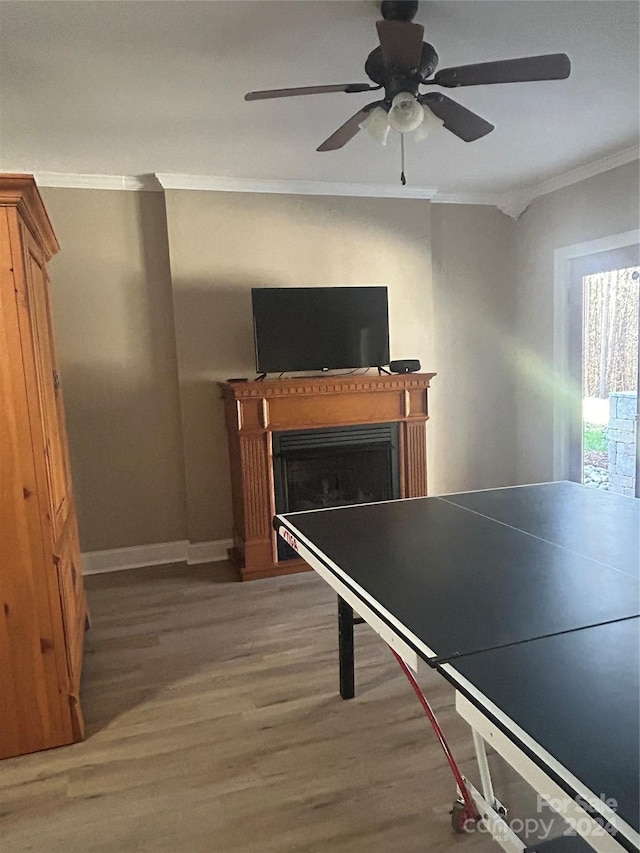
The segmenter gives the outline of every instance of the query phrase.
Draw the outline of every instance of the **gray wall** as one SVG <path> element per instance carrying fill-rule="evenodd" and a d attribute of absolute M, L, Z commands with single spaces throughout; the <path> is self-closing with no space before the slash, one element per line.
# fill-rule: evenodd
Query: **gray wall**
<path fill-rule="evenodd" d="M 428 428 L 429 489 L 435 493 L 511 483 L 516 477 L 516 404 L 511 343 L 515 313 L 515 223 L 490 206 L 432 205 L 427 201 L 169 191 L 162 194 L 45 188 L 42 192 L 63 250 L 52 264 L 54 314 L 61 360 L 83 551 L 180 540 L 205 541 L 230 537 L 230 489 L 226 439 L 216 381 L 234 375 L 254 375 L 249 288 L 256 285 L 388 284 L 392 357 L 418 357 L 425 371 L 435 371 Z"/>
<path fill-rule="evenodd" d="M 462 205 L 432 205 L 432 244 L 434 291 L 429 331 L 434 341 L 433 365 L 441 372 L 434 382 L 432 436 L 429 459 L 431 492 L 449 492 L 512 485 L 515 475 L 515 391 L 512 353 L 515 312 L 515 222 L 494 208 Z"/>
<path fill-rule="evenodd" d="M 636 161 L 536 199 L 518 220 L 516 229 L 517 313 L 514 359 L 517 379 L 517 481 L 521 483 L 553 480 L 553 403 L 555 394 L 554 361 L 554 250 L 568 246 L 634 230 L 640 227 L 639 163 Z"/>
<path fill-rule="evenodd" d="M 228 455 L 222 408 L 215 382 L 233 376 L 255 376 L 250 289 L 254 286 L 303 286 L 378 284 L 389 285 L 390 338 L 393 357 L 416 356 L 428 368 L 431 360 L 429 347 L 431 268 L 429 246 L 430 202 L 366 199 L 181 191 L 168 191 L 167 206 L 185 448 L 190 540 L 201 541 L 229 537 L 231 526 Z"/>
<path fill-rule="evenodd" d="M 62 380 L 82 550 L 97 550 L 186 539 L 185 486 L 171 287 L 163 194 L 43 188 L 41 192 L 62 249 L 51 263 L 53 313 Z"/>

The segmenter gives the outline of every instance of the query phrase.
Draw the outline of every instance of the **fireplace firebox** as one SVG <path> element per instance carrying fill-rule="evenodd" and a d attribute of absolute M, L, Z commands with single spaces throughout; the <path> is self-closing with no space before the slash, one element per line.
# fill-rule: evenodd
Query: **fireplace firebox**
<path fill-rule="evenodd" d="M 275 506 L 276 512 L 291 512 L 394 499 L 400 497 L 400 477 L 398 447 L 398 423 L 387 423 L 319 429 L 287 431 L 273 434 L 273 455 Z M 278 560 L 296 559 L 298 555 L 283 540 L 278 540 Z"/>

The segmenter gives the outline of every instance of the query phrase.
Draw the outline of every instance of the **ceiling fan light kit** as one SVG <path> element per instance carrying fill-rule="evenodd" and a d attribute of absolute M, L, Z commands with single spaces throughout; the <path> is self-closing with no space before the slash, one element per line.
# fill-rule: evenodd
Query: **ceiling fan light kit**
<path fill-rule="evenodd" d="M 411 132 L 418 129 L 424 119 L 424 111 L 414 95 L 408 92 L 400 92 L 393 98 L 391 107 L 388 114 L 388 120 L 390 127 L 400 133 L 404 133 Z"/>
<path fill-rule="evenodd" d="M 412 22 L 418 7 L 418 0 L 383 0 L 381 7 L 382 18 L 376 25 L 380 44 L 369 55 L 365 64 L 365 73 L 375 85 L 355 83 L 248 92 L 244 99 L 249 101 L 293 96 L 339 92 L 351 94 L 384 89 L 384 97 L 361 108 L 317 148 L 321 152 L 340 149 L 363 128 L 382 145 L 386 145 L 390 127 L 400 133 L 402 143 L 406 133 L 413 133 L 417 142 L 423 139 L 436 127 L 442 126 L 464 142 L 476 141 L 492 131 L 495 125 L 439 92 L 431 91 L 421 94 L 420 86 L 452 88 L 491 84 L 559 80 L 569 78 L 572 65 L 567 54 L 553 54 L 481 63 L 436 70 L 439 59 L 433 46 L 423 41 L 424 26 Z"/>
<path fill-rule="evenodd" d="M 422 110 L 423 108 L 424 117 L 422 122 L 412 136 L 415 142 L 422 142 L 434 131 L 438 130 L 444 126 L 444 121 L 433 113 L 429 106 L 423 105 Z"/>
<path fill-rule="evenodd" d="M 435 130 L 440 128 L 444 125 L 444 121 L 436 116 L 428 107 L 420 104 L 414 96 L 407 93 L 400 93 L 393 100 L 404 98 L 403 105 L 410 98 L 411 106 L 396 110 L 393 105 L 388 113 L 384 108 L 379 106 L 370 111 L 364 120 L 359 125 L 360 129 L 365 130 L 373 140 L 384 146 L 386 146 L 391 128 L 399 133 L 411 133 L 415 142 L 422 142 Z"/>
<path fill-rule="evenodd" d="M 364 120 L 360 123 L 359 127 L 367 132 L 371 138 L 383 146 L 387 144 L 390 128 L 387 111 L 381 107 L 377 107 L 370 111 Z"/>

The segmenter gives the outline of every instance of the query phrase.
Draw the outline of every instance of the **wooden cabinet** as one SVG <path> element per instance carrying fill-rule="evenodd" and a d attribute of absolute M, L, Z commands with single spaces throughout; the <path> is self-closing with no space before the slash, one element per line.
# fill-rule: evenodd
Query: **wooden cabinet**
<path fill-rule="evenodd" d="M 46 264 L 59 247 L 33 178 L 25 175 L 0 175 L 0 759 L 73 742 L 83 737 L 83 721 L 78 698 L 87 609 L 82 580 L 78 534 L 73 500 L 61 386 L 57 367 L 49 301 L 49 283 Z"/>

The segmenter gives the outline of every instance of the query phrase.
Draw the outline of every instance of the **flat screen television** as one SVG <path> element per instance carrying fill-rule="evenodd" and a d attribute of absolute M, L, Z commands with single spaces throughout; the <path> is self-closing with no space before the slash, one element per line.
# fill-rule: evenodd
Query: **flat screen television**
<path fill-rule="evenodd" d="M 257 372 L 262 374 L 316 370 L 385 366 L 389 361 L 388 303 L 387 286 L 345 287 L 281 288 L 252 288 L 252 299 L 255 351 Z"/>

